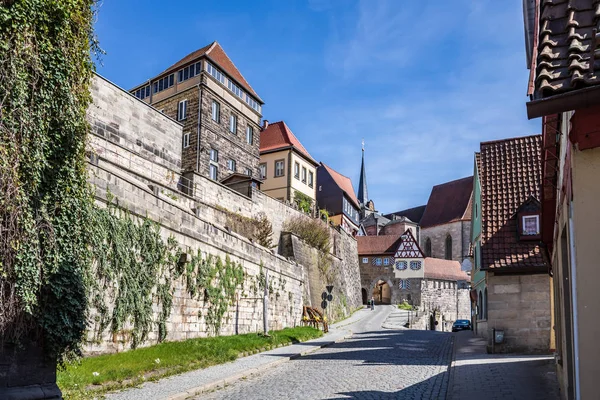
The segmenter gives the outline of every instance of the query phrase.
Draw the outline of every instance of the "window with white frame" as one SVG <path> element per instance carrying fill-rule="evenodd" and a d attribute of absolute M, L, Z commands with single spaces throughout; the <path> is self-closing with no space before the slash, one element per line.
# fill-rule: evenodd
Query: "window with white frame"
<path fill-rule="evenodd" d="M 297 179 L 301 178 L 300 177 L 300 166 L 298 162 L 295 162 L 294 165 L 294 177 Z"/>
<path fill-rule="evenodd" d="M 216 68 L 211 64 L 207 62 L 206 69 L 207 67 L 207 72 L 212 76 L 218 81 L 223 84 L 225 84 L 225 78 L 223 74 Z"/>
<path fill-rule="evenodd" d="M 178 106 L 178 122 L 187 118 L 187 109 L 188 101 L 187 99 L 185 100 L 179 101 Z"/>
<path fill-rule="evenodd" d="M 167 76 L 158 80 L 153 83 L 153 93 L 157 93 L 161 91 L 165 90 L 173 86 L 174 84 L 174 74 L 171 74 Z"/>
<path fill-rule="evenodd" d="M 382 265 L 382 259 L 380 258 L 376 258 L 375 263 L 375 265 L 380 266 Z"/>
<path fill-rule="evenodd" d="M 218 162 L 218 150 L 214 149 L 210 149 L 210 161 L 215 162 L 215 163 Z"/>
<path fill-rule="evenodd" d="M 230 160 L 227 160 L 227 167 L 229 171 L 233 171 L 234 173 L 236 170 L 236 161 L 232 159 L 228 159 Z"/>
<path fill-rule="evenodd" d="M 245 174 L 249 176 L 252 176 L 252 169 L 250 168 L 245 168 Z"/>
<path fill-rule="evenodd" d="M 422 265 L 422 262 L 420 261 L 410 261 L 410 269 L 413 270 L 420 270 Z"/>
<path fill-rule="evenodd" d="M 253 144 L 253 129 L 252 127 L 248 125 L 246 128 L 246 140 L 248 144 Z"/>
<path fill-rule="evenodd" d="M 522 235 L 537 235 L 540 233 L 539 224 L 539 215 L 531 215 L 527 216 L 522 216 Z"/>
<path fill-rule="evenodd" d="M 308 177 L 308 186 L 312 188 L 314 183 L 314 175 L 312 171 L 310 171 Z"/>
<path fill-rule="evenodd" d="M 218 181 L 218 166 L 215 164 L 211 163 L 209 168 L 210 176 L 211 179 L 216 181 L 217 179 Z"/>
<path fill-rule="evenodd" d="M 190 143 L 190 133 L 185 133 L 183 137 L 183 148 L 185 148 L 189 147 Z"/>
<path fill-rule="evenodd" d="M 265 163 L 259 165 L 259 169 L 260 179 L 265 179 L 267 175 L 267 164 Z"/>
<path fill-rule="evenodd" d="M 399 289 L 404 290 L 409 290 L 410 288 L 410 280 L 408 279 L 400 279 L 399 282 Z"/>
<path fill-rule="evenodd" d="M 178 72 L 178 82 L 181 82 L 200 74 L 201 68 L 201 61 L 196 63 L 188 66 L 179 71 Z"/>
<path fill-rule="evenodd" d="M 405 270 L 408 268 L 408 264 L 407 261 L 401 260 L 400 261 L 396 261 L 395 265 L 397 270 Z"/>
<path fill-rule="evenodd" d="M 304 167 L 302 167 L 302 177 L 301 181 L 304 183 L 308 182 L 307 181 L 307 169 Z"/>
<path fill-rule="evenodd" d="M 368 262 L 368 258 L 367 257 L 363 257 L 362 259 L 362 263 L 365 264 L 369 263 Z"/>
<path fill-rule="evenodd" d="M 284 160 L 279 160 L 275 161 L 275 177 L 280 177 L 284 176 Z"/>
<path fill-rule="evenodd" d="M 237 116 L 233 114 L 230 115 L 229 128 L 230 132 L 234 134 L 237 134 Z"/>
<path fill-rule="evenodd" d="M 142 99 L 143 99 L 150 96 L 150 85 L 148 85 L 146 86 L 141 88 L 135 91 L 134 94 L 137 98 Z"/>
<path fill-rule="evenodd" d="M 212 119 L 218 123 L 219 123 L 220 117 L 220 105 L 218 102 L 214 101 L 212 103 Z"/>
<path fill-rule="evenodd" d="M 388 266 L 389 264 L 389 257 L 388 259 L 387 257 L 383 259 L 383 264 L 384 266 Z"/>

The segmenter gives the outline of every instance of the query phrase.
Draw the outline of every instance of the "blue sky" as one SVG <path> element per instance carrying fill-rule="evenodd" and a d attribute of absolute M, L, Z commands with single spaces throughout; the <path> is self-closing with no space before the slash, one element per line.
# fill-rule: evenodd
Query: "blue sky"
<path fill-rule="evenodd" d="M 96 28 L 101 46 L 107 53 L 97 71 L 126 90 L 155 75 L 189 53 L 215 40 L 220 43 L 247 80 L 266 103 L 263 109 L 264 118 L 272 122 L 285 120 L 313 157 L 350 177 L 357 189 L 361 152 L 361 140 L 365 138 L 367 175 L 370 196 L 378 210 L 385 213 L 425 204 L 433 185 L 472 175 L 473 153 L 479 149 L 479 142 L 540 133 L 540 122 L 527 120 L 525 107 L 528 72 L 525 59 L 521 0 L 469 0 L 365 0 L 176 1 L 132 0 L 128 1 L 105 1 L 100 8 Z"/>

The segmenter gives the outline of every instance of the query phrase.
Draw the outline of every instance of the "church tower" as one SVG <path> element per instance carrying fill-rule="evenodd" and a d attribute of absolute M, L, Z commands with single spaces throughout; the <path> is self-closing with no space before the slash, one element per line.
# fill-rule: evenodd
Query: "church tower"
<path fill-rule="evenodd" d="M 364 219 L 375 211 L 373 202 L 369 201 L 366 177 L 365 162 L 365 154 L 364 139 L 362 142 L 362 152 L 361 169 L 359 181 L 358 191 L 357 198 L 360 204 L 360 219 L 363 220 Z"/>
<path fill-rule="evenodd" d="M 364 208 L 368 199 L 368 194 L 366 177 L 365 164 L 364 155 L 365 151 L 364 144 L 364 139 L 362 142 L 362 154 L 361 169 L 359 181 L 358 192 L 357 198 L 360 203 L 361 208 Z"/>

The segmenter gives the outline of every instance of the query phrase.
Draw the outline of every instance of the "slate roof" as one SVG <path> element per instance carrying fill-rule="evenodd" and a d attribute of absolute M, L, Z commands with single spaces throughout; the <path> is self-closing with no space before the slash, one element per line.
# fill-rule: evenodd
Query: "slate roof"
<path fill-rule="evenodd" d="M 426 205 L 415 207 L 408 209 L 395 212 L 389 214 L 385 214 L 384 217 L 389 218 L 387 219 L 393 220 L 393 216 L 395 215 L 399 217 L 407 217 L 410 221 L 418 223 L 420 222 L 425 211 Z"/>
<path fill-rule="evenodd" d="M 424 260 L 424 274 L 425 278 L 442 280 L 457 281 L 463 280 L 467 281 L 471 279 L 469 277 L 465 272 L 461 270 L 461 266 L 459 262 L 455 261 L 426 257 Z"/>
<path fill-rule="evenodd" d="M 532 197 L 540 199 L 541 181 L 541 135 L 529 136 L 481 143 L 480 148 L 481 216 L 482 214 L 481 255 L 482 269 L 517 268 L 536 269 L 547 266 L 539 241 L 519 241 L 515 212 Z"/>
<path fill-rule="evenodd" d="M 217 41 L 215 41 L 210 44 L 199 49 L 189 54 L 169 67 L 151 80 L 154 80 L 159 77 L 176 71 L 182 68 L 188 64 L 195 61 L 202 56 L 206 56 L 212 60 L 217 66 L 244 88 L 249 93 L 262 103 L 263 102 L 230 59 Z"/>
<path fill-rule="evenodd" d="M 600 84 L 600 49 L 593 37 L 593 29 L 597 28 L 600 21 L 600 0 L 540 0 L 539 17 L 539 34 L 537 38 L 537 49 L 534 55 L 535 64 L 531 66 L 535 73 L 531 77 L 535 82 L 530 82 L 529 95 L 533 94 L 535 99 L 540 99 L 552 96 L 556 94 Z"/>
<path fill-rule="evenodd" d="M 471 214 L 469 210 L 473 189 L 473 176 L 468 177 L 437 185 L 433 187 L 420 224 L 422 228 L 430 227 L 452 222 L 471 219 Z"/>
<path fill-rule="evenodd" d="M 352 184 L 351 179 L 343 175 L 332 169 L 332 168 L 321 162 L 321 164 L 330 175 L 335 182 L 338 186 L 347 196 L 354 204 L 358 208 L 360 208 L 360 205 L 354 191 Z"/>
<path fill-rule="evenodd" d="M 382 255 L 389 254 L 394 255 L 400 244 L 401 240 L 401 235 L 383 235 L 379 236 L 357 236 L 358 252 L 359 255 Z"/>
<path fill-rule="evenodd" d="M 373 226 L 377 222 L 378 227 L 387 225 L 390 221 L 389 219 L 383 216 L 378 214 L 372 213 L 362 220 L 361 223 L 364 227 Z"/>
<path fill-rule="evenodd" d="M 298 139 L 289 128 L 284 121 L 278 121 L 280 122 L 270 123 L 260 134 L 260 151 L 261 153 L 274 151 L 287 148 L 293 147 L 300 153 L 309 159 L 313 163 L 316 165 L 318 164 L 311 156 Z"/>

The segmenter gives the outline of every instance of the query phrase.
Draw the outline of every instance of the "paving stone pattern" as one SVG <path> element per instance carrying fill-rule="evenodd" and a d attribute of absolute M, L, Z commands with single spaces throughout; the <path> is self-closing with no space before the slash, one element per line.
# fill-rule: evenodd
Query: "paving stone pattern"
<path fill-rule="evenodd" d="M 338 399 L 344 398 L 363 399 L 445 399 L 448 382 L 448 366 L 451 360 L 452 344 L 452 333 L 405 330 L 385 330 L 374 324 L 370 326 L 365 326 L 350 339 L 284 364 L 259 376 L 247 378 L 222 389 L 196 397 L 196 399 Z"/>
<path fill-rule="evenodd" d="M 474 336 L 469 330 L 455 334 L 455 361 L 451 373 L 451 389 L 448 394 L 448 400 L 476 400 L 480 399 L 491 400 L 556 400 L 560 399 L 554 364 L 552 356 L 533 356 L 494 354 L 487 354 L 485 340 Z"/>

